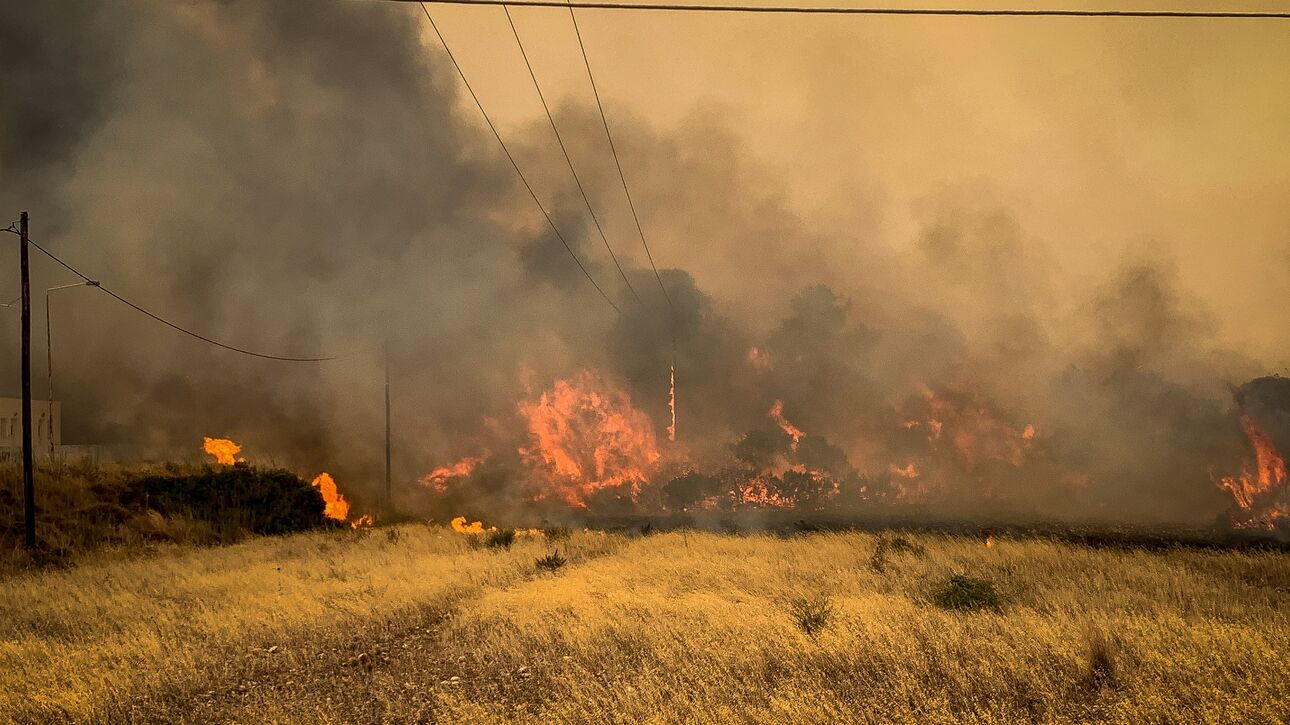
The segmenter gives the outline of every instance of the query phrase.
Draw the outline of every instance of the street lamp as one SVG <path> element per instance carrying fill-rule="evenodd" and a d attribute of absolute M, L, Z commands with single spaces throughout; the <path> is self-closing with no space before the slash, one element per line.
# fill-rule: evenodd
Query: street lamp
<path fill-rule="evenodd" d="M 50 292 L 81 287 L 99 287 L 99 281 L 88 281 L 69 284 L 47 288 L 45 294 L 47 351 L 48 401 L 47 429 L 50 455 L 52 460 L 55 452 L 53 419 L 52 410 L 54 394 L 53 387 L 52 348 L 52 332 L 50 316 Z"/>

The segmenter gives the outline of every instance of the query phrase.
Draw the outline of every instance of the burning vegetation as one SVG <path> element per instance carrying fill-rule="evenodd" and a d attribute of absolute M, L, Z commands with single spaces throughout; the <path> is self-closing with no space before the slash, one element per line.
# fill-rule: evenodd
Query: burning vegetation
<path fill-rule="evenodd" d="M 1041 476 L 1077 495 L 1088 485 L 1088 475 L 1073 469 L 1036 424 L 1011 416 L 978 392 L 950 386 L 921 386 L 901 402 L 886 405 L 854 441 L 833 441 L 797 424 L 785 399 L 770 400 L 762 421 L 729 443 L 723 456 L 695 456 L 683 444 L 657 440 L 651 421 L 620 383 L 599 372 L 583 371 L 519 402 L 516 409 L 515 441 L 495 440 L 490 447 L 504 453 L 470 456 L 431 471 L 420 480 L 431 501 L 454 507 L 469 502 L 503 511 L 554 514 L 561 510 L 601 514 L 758 510 L 833 511 L 857 514 L 971 500 L 1004 501 Z M 1253 455 L 1238 474 L 1219 478 L 1218 487 L 1233 496 L 1232 526 L 1275 529 L 1285 525 L 1287 477 L 1282 441 L 1262 426 L 1284 425 L 1290 413 L 1290 380 L 1263 377 L 1237 392 L 1240 421 Z M 454 530 L 480 533 L 482 524 L 457 517 Z M 1282 423 L 1257 423 L 1272 416 Z"/>
<path fill-rule="evenodd" d="M 351 506 L 349 502 L 339 490 L 338 486 L 330 473 L 322 472 L 313 478 L 310 484 L 322 498 L 324 505 L 324 517 L 337 522 L 348 522 L 353 529 L 369 527 L 375 523 L 375 517 L 370 514 L 364 514 L 352 520 L 349 517 Z M 236 456 L 243 450 L 240 445 L 229 439 L 204 437 L 203 442 L 203 451 L 213 457 L 216 464 L 223 466 L 234 466 L 245 463 L 245 459 Z"/>

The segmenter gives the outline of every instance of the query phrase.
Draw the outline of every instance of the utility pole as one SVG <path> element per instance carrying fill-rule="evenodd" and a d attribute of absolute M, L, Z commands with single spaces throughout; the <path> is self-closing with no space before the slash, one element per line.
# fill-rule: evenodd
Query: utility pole
<path fill-rule="evenodd" d="M 22 398 L 21 402 L 25 543 L 28 550 L 34 550 L 36 546 L 33 437 L 31 427 L 31 390 L 30 327 L 31 319 L 29 261 L 28 212 L 22 211 L 20 217 L 20 264 L 21 286 L 21 376 Z"/>
<path fill-rule="evenodd" d="M 389 361 L 389 344 L 387 338 L 383 345 L 384 379 L 385 425 L 385 492 L 384 501 L 386 510 L 382 513 L 387 514 L 392 511 L 391 498 L 391 466 L 392 452 L 391 429 L 390 390 Z"/>

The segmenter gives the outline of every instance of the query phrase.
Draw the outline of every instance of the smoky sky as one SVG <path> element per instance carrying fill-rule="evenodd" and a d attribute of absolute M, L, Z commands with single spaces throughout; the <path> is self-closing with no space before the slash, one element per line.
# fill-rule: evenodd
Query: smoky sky
<path fill-rule="evenodd" d="M 397 481 L 410 483 L 432 466 L 494 446 L 520 398 L 582 368 L 602 369 L 622 384 L 663 435 L 669 368 L 675 340 L 680 431 L 695 460 L 718 460 L 746 431 L 768 425 L 766 411 L 778 399 L 796 425 L 831 442 L 859 468 L 885 469 L 888 429 L 923 387 L 966 390 L 1018 425 L 1033 424 L 1045 441 L 1047 468 L 997 477 L 1006 494 L 1050 515 L 1137 515 L 1178 520 L 1211 516 L 1225 504 L 1213 476 L 1238 468 L 1245 451 L 1231 389 L 1286 364 L 1216 343 L 1226 322 L 1183 284 L 1169 239 L 1136 241 L 1079 276 L 1066 272 L 1061 251 L 1029 228 L 985 173 L 928 179 L 911 209 L 890 209 L 860 181 L 830 216 L 809 213 L 794 201 L 795 190 L 719 106 L 697 106 L 668 124 L 612 103 L 608 110 L 646 232 L 655 241 L 669 307 L 634 235 L 594 106 L 568 98 L 553 110 L 640 301 L 629 295 L 590 224 L 543 118 L 502 127 L 560 231 L 623 313 L 605 306 L 532 204 L 439 47 L 427 44 L 418 8 L 399 3 L 255 2 L 48 2 L 8 5 L 0 14 L 0 53 L 6 102 L 0 110 L 0 207 L 31 212 L 33 237 L 121 294 L 199 332 L 241 346 L 284 355 L 341 354 L 333 363 L 281 363 L 243 357 L 185 338 L 87 288 L 55 292 L 52 320 L 56 383 L 67 441 L 129 444 L 154 456 L 194 455 L 203 435 L 232 437 L 253 457 L 310 473 L 327 469 L 360 497 L 378 484 L 382 459 L 382 345 L 389 344 Z M 41 290 L 74 279 L 39 257 L 33 265 L 38 330 L 42 328 Z M 14 313 L 2 340 L 8 393 L 16 393 L 18 328 Z M 883 217 L 908 213 L 911 232 L 896 234 Z M 955 490 L 969 498 L 982 473 Z"/>

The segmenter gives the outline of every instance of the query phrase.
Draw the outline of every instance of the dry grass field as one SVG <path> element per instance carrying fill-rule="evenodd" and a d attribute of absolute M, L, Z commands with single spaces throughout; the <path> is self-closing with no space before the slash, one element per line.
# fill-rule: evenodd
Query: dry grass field
<path fill-rule="evenodd" d="M 521 537 L 506 549 L 437 525 L 405 526 L 254 539 L 222 548 L 162 547 L 144 554 L 99 552 L 65 569 L 5 575 L 0 603 L 0 720 L 23 722 L 287 722 L 523 721 L 642 722 L 1286 722 L 1290 712 L 1290 555 L 1272 552 L 1099 550 L 1039 540 L 1000 539 L 992 549 L 973 537 L 822 532 L 794 537 L 676 532 L 641 537 L 578 531 L 563 537 Z M 982 588 L 954 592 L 943 589 L 953 575 L 971 576 Z M 565 561 L 536 562 L 556 548 Z"/>

